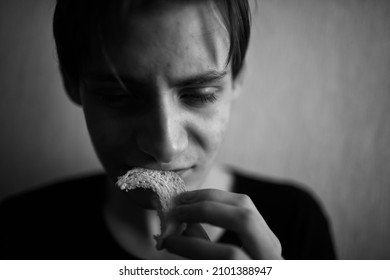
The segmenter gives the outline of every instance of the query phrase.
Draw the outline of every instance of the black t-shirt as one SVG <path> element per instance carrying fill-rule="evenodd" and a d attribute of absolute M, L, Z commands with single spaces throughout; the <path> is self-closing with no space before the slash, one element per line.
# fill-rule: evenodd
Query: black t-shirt
<path fill-rule="evenodd" d="M 111 235 L 103 219 L 102 208 L 106 178 L 104 174 L 70 180 L 52 185 L 20 195 L 9 198 L 0 205 L 0 259 L 42 259 L 46 260 L 55 259 L 64 260 L 71 259 L 137 259 L 121 248 Z M 234 192 L 246 194 L 250 196 L 268 225 L 279 239 L 282 245 L 282 256 L 287 259 L 335 259 L 335 253 L 327 220 L 321 208 L 314 198 L 306 191 L 299 187 L 288 184 L 244 176 L 239 173 L 235 173 Z M 232 232 L 225 232 L 219 241 L 240 245 L 240 239 Z"/>

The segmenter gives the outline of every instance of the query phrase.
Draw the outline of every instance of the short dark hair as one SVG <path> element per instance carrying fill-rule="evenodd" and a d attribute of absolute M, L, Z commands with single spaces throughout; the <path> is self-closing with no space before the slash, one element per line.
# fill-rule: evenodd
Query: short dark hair
<path fill-rule="evenodd" d="M 146 9 L 155 4 L 161 4 L 165 0 L 57 0 L 53 21 L 53 30 L 57 51 L 60 70 L 66 91 L 73 101 L 80 104 L 80 99 L 78 89 L 80 84 L 80 80 L 82 68 L 88 56 L 91 52 L 91 41 L 98 36 L 98 27 L 106 23 L 110 13 L 119 13 L 125 4 L 128 9 Z M 231 63 L 232 75 L 233 79 L 238 75 L 243 65 L 250 38 L 251 16 L 248 0 L 203 0 L 203 2 L 209 2 L 214 3 L 221 15 L 225 25 L 229 33 L 230 46 L 226 64 Z M 177 2 L 190 2 L 190 0 L 174 0 Z M 192 0 L 199 3 L 199 0 Z"/>

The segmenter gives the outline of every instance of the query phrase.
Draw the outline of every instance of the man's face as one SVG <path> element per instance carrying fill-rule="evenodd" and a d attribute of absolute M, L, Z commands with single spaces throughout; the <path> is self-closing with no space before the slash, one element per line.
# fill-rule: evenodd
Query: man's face
<path fill-rule="evenodd" d="M 200 187 L 212 165 L 225 134 L 229 119 L 234 92 L 234 88 L 229 67 L 225 67 L 229 46 L 228 33 L 212 9 L 204 4 L 174 5 L 147 13 L 132 14 L 126 21 L 126 27 L 114 36 L 105 38 L 105 50 L 94 50 L 105 54 L 92 59 L 87 63 L 83 77 L 85 82 L 81 89 L 81 99 L 90 135 L 96 151 L 105 169 L 113 181 L 128 170 L 135 167 L 177 171 L 185 181 L 189 189 L 195 189 Z M 120 80 L 115 78 L 116 73 Z"/>

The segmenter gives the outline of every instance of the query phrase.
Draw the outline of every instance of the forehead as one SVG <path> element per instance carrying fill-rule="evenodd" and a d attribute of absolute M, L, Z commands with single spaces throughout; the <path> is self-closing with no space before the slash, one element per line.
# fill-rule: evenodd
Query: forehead
<path fill-rule="evenodd" d="M 154 75 L 159 74 L 168 77 L 174 77 L 180 75 L 193 75 L 203 71 L 218 70 L 225 68 L 229 47 L 229 38 L 228 33 L 217 11 L 211 4 L 200 1 L 196 3 L 172 3 L 153 9 L 133 11 L 123 14 L 120 20 L 113 20 L 104 34 L 101 48 L 106 51 L 109 58 L 121 74 L 134 76 L 139 75 Z"/>

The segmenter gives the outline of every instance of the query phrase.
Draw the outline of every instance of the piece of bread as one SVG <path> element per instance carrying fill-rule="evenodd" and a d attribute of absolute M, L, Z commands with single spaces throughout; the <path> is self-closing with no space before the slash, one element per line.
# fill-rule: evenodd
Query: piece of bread
<path fill-rule="evenodd" d="M 158 198 L 158 205 L 157 212 L 160 222 L 161 234 L 154 237 L 157 242 L 156 249 L 161 250 L 162 248 L 162 244 L 165 237 L 172 235 L 180 235 L 186 229 L 186 224 L 179 222 L 171 215 L 171 211 L 176 205 L 175 199 L 177 195 L 185 191 L 185 184 L 181 177 L 176 172 L 170 171 L 153 170 L 142 168 L 135 168 L 128 171 L 125 175 L 118 177 L 117 186 L 119 186 L 121 190 L 129 191 L 138 188 L 150 189 L 156 193 Z"/>

